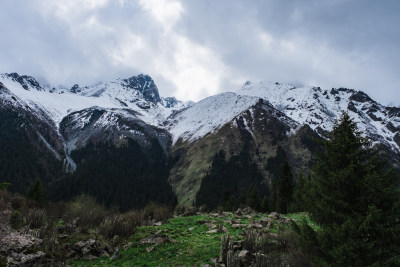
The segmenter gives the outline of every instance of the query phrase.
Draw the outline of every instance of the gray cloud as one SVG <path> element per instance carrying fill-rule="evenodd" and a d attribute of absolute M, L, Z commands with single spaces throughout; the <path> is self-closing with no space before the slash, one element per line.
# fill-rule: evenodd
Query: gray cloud
<path fill-rule="evenodd" d="M 221 91 L 235 90 L 247 80 L 269 80 L 319 86 L 328 88 L 342 86 L 364 91 L 382 103 L 400 105 L 399 81 L 400 61 L 400 2 L 392 0 L 382 2 L 369 0 L 255 1 L 222 0 L 218 1 L 140 0 L 71 0 L 65 1 L 33 0 L 29 1 L 1 1 L 0 6 L 0 29 L 3 37 L 0 43 L 0 72 L 16 71 L 45 79 L 52 84 L 70 86 L 75 83 L 87 84 L 129 76 L 142 72 L 150 74 L 155 80 L 163 96 L 175 95 L 179 98 L 196 100 Z"/>

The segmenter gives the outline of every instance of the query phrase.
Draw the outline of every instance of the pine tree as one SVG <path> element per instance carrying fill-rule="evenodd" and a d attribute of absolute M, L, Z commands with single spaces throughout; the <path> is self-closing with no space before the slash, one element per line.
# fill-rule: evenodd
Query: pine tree
<path fill-rule="evenodd" d="M 309 186 L 309 179 L 305 178 L 301 173 L 297 175 L 296 183 L 293 189 L 293 200 L 290 206 L 290 212 L 299 212 L 306 211 L 308 205 L 307 200 L 308 200 L 307 195 L 307 190 Z"/>
<path fill-rule="evenodd" d="M 275 179 L 273 177 L 271 184 L 271 189 L 270 202 L 270 206 L 269 210 L 272 212 L 276 211 L 277 203 L 277 183 Z"/>
<path fill-rule="evenodd" d="M 288 212 L 289 206 L 292 200 L 293 195 L 292 174 L 291 169 L 289 164 L 286 160 L 282 165 L 281 168 L 280 175 L 279 179 L 277 183 L 277 192 L 276 209 L 278 213 L 286 214 Z"/>
<path fill-rule="evenodd" d="M 260 210 L 260 207 L 261 201 L 259 197 L 259 193 L 255 185 L 250 185 L 250 188 L 248 189 L 246 201 L 246 205 L 250 207 L 255 210 Z"/>
<path fill-rule="evenodd" d="M 400 264 L 400 224 L 399 193 L 395 188 L 396 175 L 392 168 L 388 170 L 377 149 L 371 146 L 370 142 L 363 138 L 358 130 L 355 122 L 351 120 L 348 114 L 343 113 L 334 127 L 329 140 L 324 142 L 324 148 L 318 158 L 311 177 L 311 187 L 308 193 L 310 197 L 308 208 L 313 219 L 321 225 L 323 229 L 319 236 L 320 243 L 326 253 L 325 261 L 332 265 L 347 266 L 365 266 L 374 264 L 391 265 Z"/>
<path fill-rule="evenodd" d="M 261 212 L 264 212 L 265 213 L 269 211 L 269 197 L 266 195 L 265 195 L 262 200 L 261 205 Z"/>
<path fill-rule="evenodd" d="M 26 196 L 28 200 L 29 199 L 37 202 L 42 205 L 45 200 L 45 195 L 43 185 L 41 181 L 42 180 L 36 179 L 29 187 L 27 190 Z"/>
<path fill-rule="evenodd" d="M 5 182 L 1 182 L 0 185 L 0 190 L 2 190 L 6 191 L 9 186 L 11 186 L 11 183 Z"/>

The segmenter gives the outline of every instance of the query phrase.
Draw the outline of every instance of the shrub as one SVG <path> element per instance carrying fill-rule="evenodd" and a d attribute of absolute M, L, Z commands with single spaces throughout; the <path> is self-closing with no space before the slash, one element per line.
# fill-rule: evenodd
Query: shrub
<path fill-rule="evenodd" d="M 100 226 L 100 232 L 104 237 L 108 238 L 112 238 L 117 235 L 122 237 L 126 237 L 130 236 L 134 234 L 136 230 L 136 226 L 141 222 L 141 214 L 136 211 L 132 211 L 122 214 L 112 215 L 104 219 Z"/>
<path fill-rule="evenodd" d="M 0 191 L 0 211 L 6 210 L 8 208 L 8 204 L 11 198 L 9 193 L 6 191 Z"/>
<path fill-rule="evenodd" d="M 12 229 L 16 229 L 16 230 L 20 228 L 24 225 L 24 222 L 22 214 L 17 210 L 16 210 L 11 214 L 10 221 Z"/>
<path fill-rule="evenodd" d="M 44 209 L 30 208 L 27 212 L 25 216 L 25 219 L 30 229 L 38 229 L 46 225 L 47 219 L 46 211 Z"/>
<path fill-rule="evenodd" d="M 46 209 L 48 217 L 53 219 L 56 220 L 61 218 L 65 216 L 67 212 L 67 204 L 64 202 L 55 202 L 57 203 L 48 202 L 46 206 Z"/>
<path fill-rule="evenodd" d="M 4 267 L 8 266 L 8 261 L 6 256 L 0 255 L 0 267 L 1 267 L 5 266 Z"/>
<path fill-rule="evenodd" d="M 172 215 L 171 208 L 168 207 L 163 205 L 159 205 L 154 203 L 149 203 L 143 210 L 143 218 L 146 219 L 152 219 L 156 221 L 164 221 L 171 217 Z"/>
<path fill-rule="evenodd" d="M 195 207 L 190 206 L 186 207 L 183 215 L 186 216 L 191 216 L 195 215 L 197 211 L 196 207 Z"/>
<path fill-rule="evenodd" d="M 0 199 L 0 211 L 3 211 L 7 209 L 8 207 L 7 202 L 5 202 L 1 197 Z"/>
<path fill-rule="evenodd" d="M 103 206 L 96 203 L 95 199 L 89 196 L 85 195 L 81 195 L 76 198 L 68 204 L 67 210 L 69 213 L 69 219 L 72 221 L 76 220 L 77 225 L 83 228 L 98 226 L 108 214 L 108 213 Z"/>
<path fill-rule="evenodd" d="M 11 204 L 13 209 L 17 210 L 22 209 L 25 205 L 26 207 L 26 201 L 25 197 L 17 193 L 11 197 Z"/>
<path fill-rule="evenodd" d="M 183 215 L 186 209 L 186 206 L 180 204 L 176 206 L 175 209 L 175 213 L 177 216 L 182 215 Z"/>
<path fill-rule="evenodd" d="M 205 213 L 209 211 L 208 206 L 204 204 L 199 207 L 199 212 Z"/>

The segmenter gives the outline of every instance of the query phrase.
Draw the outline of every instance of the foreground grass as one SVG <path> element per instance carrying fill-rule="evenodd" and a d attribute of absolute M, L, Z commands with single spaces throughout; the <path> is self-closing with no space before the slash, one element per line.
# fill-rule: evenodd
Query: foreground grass
<path fill-rule="evenodd" d="M 213 217 L 210 215 L 201 215 L 171 218 L 167 223 L 161 226 L 144 226 L 138 227 L 137 232 L 130 240 L 132 244 L 129 248 L 120 250 L 121 258 L 113 260 L 105 257 L 91 260 L 82 260 L 68 263 L 73 266 L 199 266 L 207 263 L 213 265 L 213 259 L 219 258 L 221 243 L 221 236 L 228 234 L 235 239 L 241 239 L 242 229 L 234 229 L 229 222 L 230 219 L 235 219 L 241 223 L 245 224 L 254 219 L 259 219 L 268 215 L 258 215 L 252 218 L 236 218 L 230 213 L 220 217 Z M 171 242 L 167 242 L 157 245 L 148 244 L 144 245 L 140 244 L 141 240 L 156 234 L 170 237 Z M 210 230 L 204 220 L 212 224 L 226 227 L 225 232 L 213 233 L 206 233 Z M 304 218 L 313 225 L 305 213 L 289 214 L 287 217 L 299 222 Z M 269 230 L 273 232 L 277 231 L 278 224 Z"/>

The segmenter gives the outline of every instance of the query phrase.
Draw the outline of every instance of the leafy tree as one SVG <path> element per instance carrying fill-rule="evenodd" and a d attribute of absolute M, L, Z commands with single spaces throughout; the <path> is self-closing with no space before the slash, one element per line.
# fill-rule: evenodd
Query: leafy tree
<path fill-rule="evenodd" d="M 388 169 L 379 152 L 369 141 L 362 137 L 353 120 L 344 112 L 334 127 L 329 140 L 324 141 L 324 148 L 318 157 L 311 176 L 311 186 L 308 192 L 309 197 L 308 208 L 313 219 L 321 225 L 323 229 L 319 234 L 319 242 L 325 253 L 322 260 L 331 265 L 346 266 L 362 266 L 375 265 L 394 266 L 400 263 L 400 216 L 399 193 L 395 188 L 396 173 L 392 169 Z"/>
<path fill-rule="evenodd" d="M 277 192 L 276 209 L 278 213 L 286 214 L 288 212 L 289 206 L 292 200 L 293 195 L 292 174 L 291 169 L 289 164 L 286 160 L 282 165 L 281 167 L 280 176 L 277 182 Z"/>
<path fill-rule="evenodd" d="M 26 195 L 27 199 L 29 199 L 35 201 L 39 203 L 43 203 L 45 200 L 45 194 L 44 190 L 43 185 L 40 179 L 35 179 L 35 181 L 28 187 Z"/>

